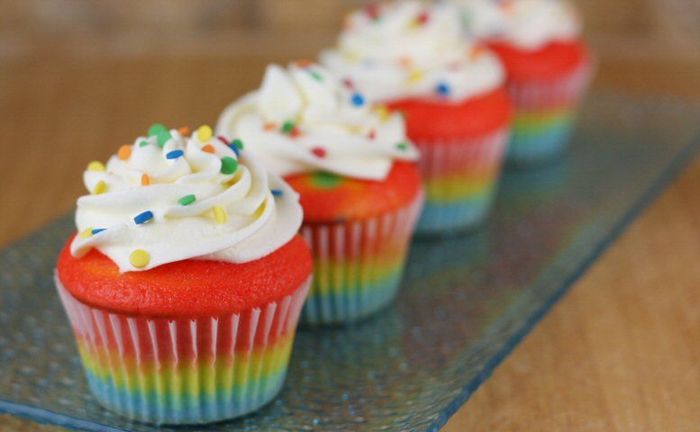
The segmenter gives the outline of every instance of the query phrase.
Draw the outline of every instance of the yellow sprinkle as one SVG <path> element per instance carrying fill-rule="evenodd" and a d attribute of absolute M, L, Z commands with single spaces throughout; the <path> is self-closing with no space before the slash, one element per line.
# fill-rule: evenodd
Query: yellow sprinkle
<path fill-rule="evenodd" d="M 384 105 L 378 105 L 374 108 L 379 116 L 381 121 L 386 121 L 390 118 L 391 113 L 388 108 Z"/>
<path fill-rule="evenodd" d="M 417 69 L 412 69 L 414 70 L 409 71 L 408 78 L 409 83 L 414 84 L 424 79 L 424 75 L 422 71 Z"/>
<path fill-rule="evenodd" d="M 79 237 L 85 239 L 89 238 L 92 236 L 92 232 L 93 228 L 91 227 L 89 227 L 79 233 Z"/>
<path fill-rule="evenodd" d="M 98 181 L 93 190 L 93 194 L 97 195 L 100 194 L 105 193 L 107 190 L 107 184 L 103 181 Z"/>
<path fill-rule="evenodd" d="M 213 134 L 212 128 L 207 125 L 204 125 L 199 127 L 196 133 L 197 137 L 200 142 L 207 142 L 212 138 Z"/>
<path fill-rule="evenodd" d="M 142 268 L 148 265 L 150 261 L 150 255 L 144 250 L 140 249 L 136 249 L 131 253 L 129 258 L 130 262 L 134 267 L 138 268 Z"/>
<path fill-rule="evenodd" d="M 225 223 L 226 222 L 228 217 L 227 214 L 226 210 L 222 207 L 217 205 L 213 207 L 213 213 L 216 223 L 221 224 Z"/>
<path fill-rule="evenodd" d="M 87 169 L 88 171 L 97 172 L 104 172 L 106 169 L 103 163 L 99 161 L 93 161 L 88 164 Z"/>

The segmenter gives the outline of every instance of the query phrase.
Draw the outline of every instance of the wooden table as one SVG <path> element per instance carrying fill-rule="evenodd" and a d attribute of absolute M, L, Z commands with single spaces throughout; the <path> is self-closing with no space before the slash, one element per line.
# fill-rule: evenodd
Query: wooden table
<path fill-rule="evenodd" d="M 211 123 L 229 101 L 258 84 L 265 63 L 309 56 L 332 41 L 340 11 L 350 6 L 340 0 L 299 0 L 219 2 L 148 2 L 122 2 L 20 2 L 0 3 L 0 128 L 2 132 L 0 166 L 0 245 L 7 244 L 71 209 L 83 190 L 80 173 L 90 159 L 105 159 L 119 146 L 141 133 L 155 120 L 174 125 Z M 448 424 L 444 431 L 527 430 L 567 430 L 622 431 L 697 430 L 700 420 L 700 294 L 700 198 L 700 161 L 696 161 L 590 270 Z M 597 86 L 632 92 L 670 93 L 700 101 L 700 6 L 677 0 L 590 0 L 581 2 L 589 23 L 590 38 L 601 59 Z M 36 424 L 0 415 L 1 431 L 57 431 L 61 428 Z"/>

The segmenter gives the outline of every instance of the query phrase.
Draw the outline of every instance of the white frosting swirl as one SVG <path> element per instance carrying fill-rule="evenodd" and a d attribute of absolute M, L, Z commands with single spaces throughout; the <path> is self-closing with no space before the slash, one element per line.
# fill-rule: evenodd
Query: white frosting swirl
<path fill-rule="evenodd" d="M 244 150 L 238 153 L 221 138 L 204 135 L 185 138 L 175 130 L 170 130 L 170 138 L 160 148 L 157 136 L 138 138 L 126 153 L 111 157 L 105 168 L 99 164 L 97 170 L 88 168 L 84 175 L 84 184 L 93 194 L 80 197 L 77 202 L 76 225 L 80 233 L 72 242 L 71 251 L 74 256 L 81 256 L 95 247 L 117 264 L 121 272 L 149 269 L 167 263 L 193 258 L 218 260 L 239 263 L 255 260 L 269 254 L 289 241 L 301 226 L 302 212 L 297 195 L 283 180 L 268 174 L 256 160 Z M 140 224 L 135 221 L 136 216 L 151 211 L 153 219 Z M 145 251 L 147 258 L 135 263 L 132 254 L 137 250 Z"/>
<path fill-rule="evenodd" d="M 419 154 L 406 137 L 403 118 L 398 114 L 390 114 L 381 108 L 372 108 L 362 94 L 345 87 L 337 77 L 316 64 L 296 63 L 285 69 L 274 64 L 268 67 L 260 89 L 249 94 L 227 107 L 221 115 L 217 127 L 217 133 L 240 137 L 247 145 L 246 149 L 255 153 L 271 171 L 281 176 L 307 172 L 322 171 L 359 179 L 382 180 L 388 175 L 394 160 L 416 160 Z"/>
<path fill-rule="evenodd" d="M 347 77 L 375 101 L 386 101 L 411 97 L 435 97 L 456 101 L 461 101 L 487 92 L 503 84 L 504 78 L 502 66 L 494 54 L 467 41 L 463 36 L 458 10 L 451 5 L 444 3 L 428 3 L 415 0 L 382 3 L 355 12 L 349 15 L 336 47 L 321 53 L 321 62 L 343 77 Z"/>
<path fill-rule="evenodd" d="M 453 0 L 461 6 L 467 32 L 470 36 L 482 39 L 489 39 L 502 40 L 523 49 L 534 50 L 554 41 L 563 41 L 575 39 L 581 34 L 581 21 L 573 5 L 566 0 Z"/>

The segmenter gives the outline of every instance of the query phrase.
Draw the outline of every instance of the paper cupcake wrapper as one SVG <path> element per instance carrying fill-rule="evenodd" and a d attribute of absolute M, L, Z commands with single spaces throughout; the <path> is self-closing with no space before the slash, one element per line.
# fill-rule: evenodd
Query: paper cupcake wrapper
<path fill-rule="evenodd" d="M 310 325 L 347 323 L 367 316 L 386 306 L 395 298 L 403 271 L 405 259 L 417 218 L 423 203 L 423 195 L 421 191 L 411 204 L 402 209 L 373 218 L 328 224 L 304 224 L 300 232 L 312 248 L 314 260 L 314 280 L 302 314 L 302 323 Z"/>
<path fill-rule="evenodd" d="M 171 319 L 140 317 L 108 312 L 85 304 L 70 294 L 56 278 L 56 285 L 74 332 L 90 389 L 101 405 L 126 417 L 143 422 L 159 424 L 189 424 L 213 422 L 236 417 L 254 411 L 274 398 L 283 385 L 300 312 L 310 284 L 310 278 L 292 294 L 263 307 L 229 315 Z"/>
<path fill-rule="evenodd" d="M 493 132 L 474 138 L 468 138 L 447 142 L 415 141 L 421 152 L 419 164 L 426 186 L 426 202 L 418 223 L 417 230 L 418 234 L 431 234 L 471 228 L 481 222 L 487 216 L 492 204 L 503 163 L 508 135 L 508 127 L 504 127 Z"/>
<path fill-rule="evenodd" d="M 587 61 L 568 75 L 557 80 L 528 82 L 510 82 L 507 88 L 516 108 L 511 138 L 508 148 L 507 159 L 509 163 L 525 165 L 547 160 L 563 152 L 568 142 L 575 120 L 577 110 L 593 75 L 593 67 L 591 62 Z"/>

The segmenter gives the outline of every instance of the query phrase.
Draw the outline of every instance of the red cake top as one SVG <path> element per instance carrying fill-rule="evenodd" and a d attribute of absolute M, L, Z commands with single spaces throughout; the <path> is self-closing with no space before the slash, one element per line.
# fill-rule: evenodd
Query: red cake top
<path fill-rule="evenodd" d="M 319 172 L 290 176 L 285 179 L 301 196 L 300 201 L 304 211 L 305 222 L 328 222 L 373 217 L 386 212 L 394 211 L 407 205 L 415 199 L 421 187 L 421 179 L 420 174 L 415 164 L 406 162 L 395 162 L 386 179 L 382 181 L 360 180 L 328 173 Z"/>
<path fill-rule="evenodd" d="M 520 81 L 556 79 L 571 72 L 589 59 L 589 54 L 585 44 L 581 41 L 559 41 L 549 43 L 536 50 L 527 50 L 502 42 L 490 42 L 489 47 L 498 54 L 505 66 L 509 80 Z"/>
<path fill-rule="evenodd" d="M 473 138 L 496 130 L 506 125 L 510 120 L 512 109 L 511 104 L 504 89 L 500 88 L 477 97 L 468 99 L 458 104 L 426 99 L 411 99 L 394 102 L 390 105 L 391 109 L 401 111 L 406 117 L 408 135 L 412 140 L 447 143 L 452 139 Z"/>
<path fill-rule="evenodd" d="M 81 258 L 72 257 L 69 248 L 72 238 L 61 252 L 57 264 L 58 278 L 67 290 L 79 300 L 92 306 L 119 313 L 160 317 L 188 317 L 229 314 L 261 306 L 293 293 L 312 273 L 312 261 L 309 247 L 299 235 L 266 257 L 240 264 L 191 259 L 165 264 L 147 271 L 120 273 L 118 267 L 107 257 L 94 249 Z"/>

